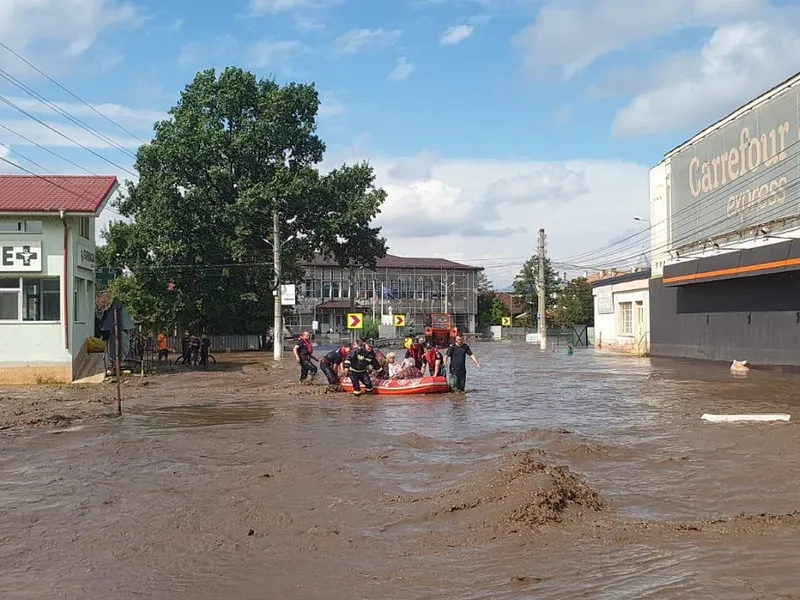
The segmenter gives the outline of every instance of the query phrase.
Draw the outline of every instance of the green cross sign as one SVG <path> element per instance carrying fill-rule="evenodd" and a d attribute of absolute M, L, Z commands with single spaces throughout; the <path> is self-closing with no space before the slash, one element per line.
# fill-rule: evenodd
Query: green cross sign
<path fill-rule="evenodd" d="M 97 283 L 103 286 L 108 286 L 110 282 L 116 278 L 117 272 L 113 269 L 109 267 L 104 267 L 101 269 L 96 271 L 95 275 Z"/>

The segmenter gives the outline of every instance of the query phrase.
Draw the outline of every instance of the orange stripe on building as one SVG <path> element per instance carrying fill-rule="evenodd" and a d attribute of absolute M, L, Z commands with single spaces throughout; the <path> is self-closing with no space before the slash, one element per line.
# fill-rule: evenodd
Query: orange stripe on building
<path fill-rule="evenodd" d="M 664 278 L 662 283 L 682 283 L 731 275 L 750 273 L 794 266 L 800 266 L 800 258 L 794 258 L 777 261 L 717 270 L 685 275 Z"/>

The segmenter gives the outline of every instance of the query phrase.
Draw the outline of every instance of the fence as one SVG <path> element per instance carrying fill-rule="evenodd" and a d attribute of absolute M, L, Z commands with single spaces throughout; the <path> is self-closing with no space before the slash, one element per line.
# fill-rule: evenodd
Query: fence
<path fill-rule="evenodd" d="M 212 352 L 233 352 L 261 350 L 262 348 L 260 335 L 210 335 L 209 337 Z M 181 344 L 181 339 L 177 337 L 168 337 L 169 349 L 175 352 L 180 352 Z"/>
<path fill-rule="evenodd" d="M 549 343 L 555 342 L 557 346 L 571 344 L 575 347 L 587 347 L 593 345 L 594 339 L 594 328 L 589 328 L 585 326 L 577 326 L 568 328 L 555 328 L 546 330 Z M 509 327 L 487 327 L 476 330 L 482 334 L 484 339 L 491 340 L 507 339 L 518 340 L 524 340 L 528 333 L 537 333 L 537 328 Z"/>

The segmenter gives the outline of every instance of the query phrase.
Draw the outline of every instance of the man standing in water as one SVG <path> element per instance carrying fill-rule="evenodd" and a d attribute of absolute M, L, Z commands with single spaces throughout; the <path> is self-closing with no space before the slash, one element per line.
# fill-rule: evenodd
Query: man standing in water
<path fill-rule="evenodd" d="M 449 369 L 451 381 L 451 386 L 456 393 L 465 393 L 465 388 L 467 371 L 466 370 L 466 358 L 468 355 L 478 369 L 481 369 L 481 364 L 468 345 L 464 343 L 463 336 L 457 335 L 455 339 L 455 344 L 449 347 L 446 353 L 446 359 L 449 364 Z"/>
<path fill-rule="evenodd" d="M 311 374 L 308 384 L 312 384 L 317 374 L 317 367 L 311 362 L 318 360 L 313 355 L 313 346 L 310 340 L 310 332 L 304 331 L 299 338 L 297 344 L 294 346 L 293 351 L 296 361 L 300 366 L 300 382 L 304 383 L 309 373 Z"/>

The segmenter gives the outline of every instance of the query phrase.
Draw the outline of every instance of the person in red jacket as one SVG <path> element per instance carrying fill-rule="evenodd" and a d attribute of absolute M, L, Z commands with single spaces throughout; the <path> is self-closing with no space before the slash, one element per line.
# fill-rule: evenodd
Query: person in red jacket
<path fill-rule="evenodd" d="M 423 358 L 423 365 L 422 372 L 424 376 L 426 368 L 429 372 L 430 376 L 434 377 L 443 376 L 444 359 L 442 355 L 438 350 L 434 344 L 430 342 L 426 344 L 425 351 Z"/>
<path fill-rule="evenodd" d="M 297 344 L 294 346 L 293 351 L 296 361 L 300 366 L 300 382 L 304 384 L 310 372 L 309 383 L 312 383 L 317 375 L 317 367 L 312 363 L 318 359 L 313 354 L 313 346 L 310 339 L 310 335 L 308 331 L 304 331 L 299 338 Z"/>
<path fill-rule="evenodd" d="M 422 370 L 423 366 L 424 353 L 424 349 L 422 345 L 419 340 L 415 340 L 412 344 L 410 348 L 406 351 L 405 358 L 410 358 L 414 360 L 414 363 L 417 369 Z"/>

